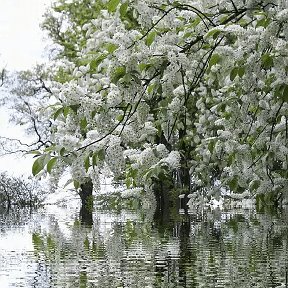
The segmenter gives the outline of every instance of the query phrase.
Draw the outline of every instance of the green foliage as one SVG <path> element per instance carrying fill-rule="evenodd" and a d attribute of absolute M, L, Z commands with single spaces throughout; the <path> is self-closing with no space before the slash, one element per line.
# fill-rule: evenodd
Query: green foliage
<path fill-rule="evenodd" d="M 115 12 L 117 7 L 121 1 L 119 0 L 109 0 L 107 4 L 107 8 L 109 12 Z"/>
<path fill-rule="evenodd" d="M 262 65 L 264 69 L 270 69 L 272 68 L 274 64 L 273 61 L 273 57 L 268 53 L 266 53 L 262 55 L 261 58 Z"/>
<path fill-rule="evenodd" d="M 222 57 L 218 54 L 213 54 L 211 57 L 210 61 L 209 62 L 209 66 L 210 68 L 214 65 L 218 64 L 220 62 L 221 58 Z"/>
<path fill-rule="evenodd" d="M 128 8 L 129 3 L 128 2 L 127 0 L 126 2 L 122 3 L 119 10 L 120 11 L 120 15 L 122 19 L 125 18 Z"/>
<path fill-rule="evenodd" d="M 52 170 L 54 165 L 56 164 L 58 158 L 57 157 L 53 157 L 55 158 L 50 159 L 47 164 L 47 172 L 50 173 L 51 173 Z"/>
<path fill-rule="evenodd" d="M 271 21 L 269 18 L 265 17 L 261 18 L 261 19 L 257 21 L 256 27 L 262 27 L 267 28 L 268 24 L 269 25 Z"/>
<path fill-rule="evenodd" d="M 146 37 L 146 45 L 149 46 L 153 43 L 157 34 L 157 32 L 155 31 L 151 31 Z"/>
<path fill-rule="evenodd" d="M 36 175 L 43 170 L 45 166 L 48 162 L 50 160 L 50 156 L 49 154 L 45 154 L 40 156 L 34 161 L 32 168 L 32 173 L 34 176 Z"/>
<path fill-rule="evenodd" d="M 237 77 L 235 76 L 239 76 L 241 79 L 245 73 L 245 67 L 241 66 L 242 67 L 234 67 L 231 71 L 230 76 L 230 80 L 232 81 Z"/>
<path fill-rule="evenodd" d="M 126 75 L 126 67 L 122 66 L 120 67 L 115 68 L 112 74 L 111 81 L 112 83 L 117 84 L 118 81 Z"/>
<path fill-rule="evenodd" d="M 280 99 L 280 100 L 284 102 L 288 102 L 288 85 L 286 84 L 283 84 L 276 86 L 275 91 L 275 96 Z"/>

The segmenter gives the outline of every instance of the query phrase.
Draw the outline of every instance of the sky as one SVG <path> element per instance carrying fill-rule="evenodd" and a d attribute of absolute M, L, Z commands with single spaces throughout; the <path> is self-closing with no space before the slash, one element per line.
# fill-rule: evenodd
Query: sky
<path fill-rule="evenodd" d="M 0 68 L 5 67 L 8 71 L 30 69 L 34 64 L 39 63 L 45 60 L 45 49 L 48 43 L 45 39 L 46 36 L 39 26 L 42 20 L 42 15 L 53 0 L 0 0 Z M 24 159 L 18 155 L 16 156 L 0 157 L 0 171 L 7 171 L 11 174 L 16 175 L 27 174 L 31 174 L 31 167 L 33 161 L 31 157 Z M 15 138 L 15 134 L 20 138 L 24 138 L 24 134 L 21 128 L 13 126 L 9 121 L 9 114 L 6 108 L 0 106 L 0 135 Z"/>
<path fill-rule="evenodd" d="M 36 62 L 41 60 L 41 56 L 44 56 L 45 46 L 45 34 L 40 29 L 39 25 L 46 8 L 52 2 L 49 0 L 0 0 L 0 57 L 2 64 L 7 65 L 7 69 L 11 70 L 14 69 L 26 69 Z"/>

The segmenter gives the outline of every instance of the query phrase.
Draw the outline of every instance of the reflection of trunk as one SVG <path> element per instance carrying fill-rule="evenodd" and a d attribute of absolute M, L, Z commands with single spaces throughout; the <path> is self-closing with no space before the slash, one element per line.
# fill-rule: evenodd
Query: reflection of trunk
<path fill-rule="evenodd" d="M 195 279 L 187 279 L 191 275 L 190 268 L 194 267 L 196 259 L 197 259 L 196 254 L 193 249 L 189 249 L 191 246 L 189 234 L 190 234 L 190 221 L 186 221 L 188 220 L 182 222 L 179 228 L 180 232 L 179 239 L 180 237 L 180 249 L 179 272 L 179 279 L 182 279 L 183 283 L 190 283 L 192 284 Z"/>
<path fill-rule="evenodd" d="M 170 194 L 171 188 L 173 187 L 171 182 L 167 181 L 161 181 L 157 180 L 154 184 L 154 192 L 157 203 L 156 212 L 155 210 L 154 218 L 160 232 L 164 232 L 168 227 L 169 229 L 170 221 L 171 211 L 172 206 Z"/>
<path fill-rule="evenodd" d="M 79 193 L 81 199 L 81 203 L 80 218 L 82 223 L 88 225 L 92 225 L 93 223 L 92 213 L 93 209 L 93 195 L 92 197 L 93 185 L 91 180 L 85 183 L 80 186 L 81 189 Z"/>

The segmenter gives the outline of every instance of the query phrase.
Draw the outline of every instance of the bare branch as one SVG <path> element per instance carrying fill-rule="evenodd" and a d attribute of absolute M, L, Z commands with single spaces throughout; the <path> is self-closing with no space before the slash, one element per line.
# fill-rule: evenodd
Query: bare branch
<path fill-rule="evenodd" d="M 6 71 L 5 68 L 3 68 L 0 74 L 0 79 L 1 81 L 0 86 L 1 88 L 4 84 L 6 75 Z"/>
<path fill-rule="evenodd" d="M 238 12 L 238 10 L 233 0 L 230 0 L 230 1 L 232 4 L 235 10 L 235 12 Z"/>

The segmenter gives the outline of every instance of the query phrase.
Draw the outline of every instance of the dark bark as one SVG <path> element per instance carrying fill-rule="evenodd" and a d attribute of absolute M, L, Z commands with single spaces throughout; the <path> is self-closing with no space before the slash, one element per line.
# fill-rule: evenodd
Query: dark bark
<path fill-rule="evenodd" d="M 173 205 L 171 197 L 171 191 L 173 187 L 173 183 L 171 179 L 171 181 L 166 180 L 155 180 L 154 185 L 154 192 L 157 204 L 156 209 L 154 216 L 154 219 L 160 233 L 164 233 L 166 231 L 165 230 L 169 229 L 171 223 L 170 219 L 171 215 L 171 209 L 173 209 Z"/>
<path fill-rule="evenodd" d="M 186 128 L 182 130 L 179 130 L 180 151 L 182 152 L 181 166 L 179 175 L 182 188 L 187 189 L 187 193 L 189 193 L 191 188 L 190 186 L 191 184 L 189 170 L 189 165 L 188 161 L 190 157 L 189 156 L 191 148 L 190 145 L 186 144 L 185 141 L 186 132 Z"/>
<path fill-rule="evenodd" d="M 89 226 L 93 224 L 93 214 L 92 216 L 93 208 L 93 198 L 92 193 L 93 189 L 93 185 L 91 180 L 88 181 L 80 186 L 81 190 L 80 189 L 79 195 L 81 199 L 80 219 L 82 224 L 86 225 L 90 225 Z"/>
<path fill-rule="evenodd" d="M 170 151 L 172 150 L 172 146 L 166 139 L 164 135 L 164 133 L 162 130 L 160 136 L 158 135 L 156 135 L 155 139 L 155 143 L 160 144 L 164 144 L 166 148 Z"/>

